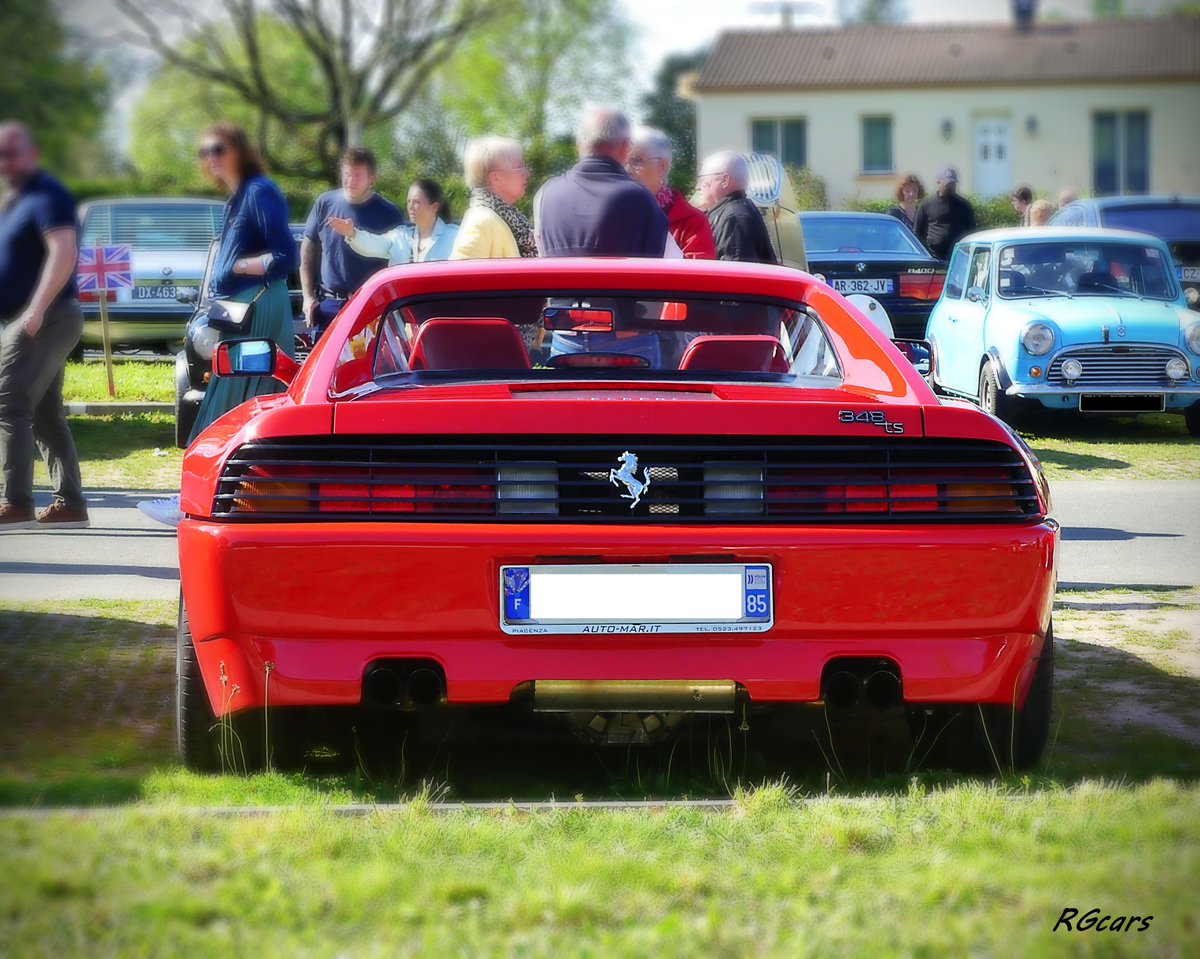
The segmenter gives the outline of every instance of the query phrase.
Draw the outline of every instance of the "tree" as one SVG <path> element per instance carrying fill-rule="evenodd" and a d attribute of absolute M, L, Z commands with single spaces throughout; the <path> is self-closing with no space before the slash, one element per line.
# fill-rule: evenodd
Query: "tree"
<path fill-rule="evenodd" d="M 341 152 L 347 144 L 361 141 L 365 130 L 393 123 L 413 103 L 432 74 L 479 26 L 510 11 L 518 0 L 216 0 L 208 5 L 181 0 L 115 0 L 132 27 L 121 36 L 156 51 L 168 65 L 253 107 L 258 145 L 276 170 L 298 176 L 334 178 Z M 264 31 L 271 22 L 293 33 L 314 69 L 319 100 L 301 103 L 290 88 L 294 71 L 275 72 Z M 275 152 L 269 135 L 273 126 L 311 139 L 315 162 L 292 160 Z"/>
<path fill-rule="evenodd" d="M 908 16 L 903 0 L 840 0 L 838 8 L 841 20 L 847 25 L 886 25 L 904 23 Z"/>
<path fill-rule="evenodd" d="M 643 96 L 641 104 L 646 124 L 662 130 L 671 139 L 673 147 L 673 161 L 670 176 L 671 185 L 689 194 L 695 184 L 697 166 L 696 145 L 696 110 L 694 102 L 679 95 L 678 88 L 681 78 L 700 69 L 708 54 L 706 48 L 689 53 L 670 54 L 664 59 L 655 76 L 652 90 Z"/>
<path fill-rule="evenodd" d="M 47 167 L 64 174 L 95 173 L 97 166 L 107 165 L 107 158 L 96 145 L 103 127 L 103 109 L 107 100 L 107 80 L 102 70 L 68 51 L 67 38 L 56 7 L 42 0 L 4 0 L 0 5 L 0 34 L 4 39 L 4 58 L 0 78 L 0 116 L 21 121 L 31 128 Z"/>
<path fill-rule="evenodd" d="M 447 126 L 461 137 L 493 132 L 514 136 L 524 143 L 533 183 L 573 162 L 574 150 L 564 132 L 572 129 L 585 102 L 621 103 L 630 75 L 628 56 L 631 27 L 616 0 L 518 0 L 512 10 L 471 35 L 444 69 L 436 89 Z"/>

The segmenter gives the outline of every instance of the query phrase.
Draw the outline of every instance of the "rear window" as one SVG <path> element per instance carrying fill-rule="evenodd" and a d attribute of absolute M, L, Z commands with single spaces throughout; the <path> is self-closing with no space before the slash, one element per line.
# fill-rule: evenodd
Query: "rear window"
<path fill-rule="evenodd" d="M 802 217 L 802 225 L 806 249 L 811 253 L 873 253 L 911 255 L 927 259 L 928 255 L 912 233 L 898 220 L 892 217 L 820 217 Z"/>
<path fill-rule="evenodd" d="M 378 384 L 399 386 L 454 381 L 507 380 L 529 381 L 630 379 L 761 382 L 787 386 L 828 388 L 842 382 L 837 359 L 818 318 L 800 304 L 684 295 L 677 297 L 550 292 L 537 294 L 422 299 L 401 303 L 346 344 L 334 392 L 373 380 Z"/>
<path fill-rule="evenodd" d="M 206 251 L 220 229 L 224 206 L 218 204 L 152 203 L 93 205 L 87 212 L 84 224 L 82 245 L 128 244 L 135 250 Z"/>
<path fill-rule="evenodd" d="M 1103 209 L 1101 214 L 1103 225 L 1107 227 L 1148 233 L 1172 242 L 1185 241 L 1200 242 L 1200 204 L 1181 204 L 1166 206 L 1119 206 Z"/>

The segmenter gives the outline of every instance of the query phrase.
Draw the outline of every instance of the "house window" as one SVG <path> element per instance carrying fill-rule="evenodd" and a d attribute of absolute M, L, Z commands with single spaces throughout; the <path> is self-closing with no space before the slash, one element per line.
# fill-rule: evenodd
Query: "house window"
<path fill-rule="evenodd" d="M 803 168 L 807 166 L 807 139 L 806 120 L 801 118 L 785 118 L 781 119 L 755 119 L 751 121 L 751 143 L 753 151 L 775 156 L 787 167 Z"/>
<path fill-rule="evenodd" d="M 862 117 L 862 157 L 861 172 L 865 174 L 882 173 L 890 173 L 894 171 L 892 144 L 892 117 Z"/>
<path fill-rule="evenodd" d="M 1093 190 L 1096 195 L 1132 194 L 1149 193 L 1149 115 L 1147 111 L 1102 112 L 1093 114 Z"/>

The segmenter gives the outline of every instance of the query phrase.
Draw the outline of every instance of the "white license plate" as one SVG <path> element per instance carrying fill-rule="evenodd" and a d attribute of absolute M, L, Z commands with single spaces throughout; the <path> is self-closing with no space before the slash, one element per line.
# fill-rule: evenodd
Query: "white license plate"
<path fill-rule="evenodd" d="M 894 290 L 894 281 L 889 278 L 851 278 L 849 279 L 833 279 L 832 284 L 834 289 L 840 293 L 858 293 L 870 295 L 891 294 Z"/>
<path fill-rule="evenodd" d="M 773 593 L 771 564 L 631 564 L 627 565 L 562 565 L 502 566 L 500 573 L 500 627 L 507 634 L 589 634 L 593 635 L 766 632 L 773 624 Z"/>
<path fill-rule="evenodd" d="M 173 286 L 159 285 L 157 286 L 135 286 L 132 291 L 132 300 L 154 300 L 167 299 L 174 300 L 181 287 Z"/>
<path fill-rule="evenodd" d="M 1185 266 L 1180 268 L 1180 279 L 1184 281 L 1200 281 L 1200 266 Z"/>

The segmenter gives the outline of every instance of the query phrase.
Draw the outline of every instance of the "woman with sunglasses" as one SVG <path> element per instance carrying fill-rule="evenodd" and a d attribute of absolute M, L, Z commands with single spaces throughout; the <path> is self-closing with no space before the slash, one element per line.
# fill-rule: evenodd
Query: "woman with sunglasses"
<path fill-rule="evenodd" d="M 244 130 L 232 123 L 218 123 L 205 130 L 200 139 L 199 160 L 205 177 L 229 193 L 212 271 L 211 287 L 204 295 L 254 304 L 248 330 L 221 334 L 222 339 L 250 337 L 270 339 L 288 355 L 294 357 L 293 316 L 285 278 L 298 267 L 299 252 L 289 226 L 287 202 L 278 187 L 265 176 L 263 163 Z M 283 391 L 282 384 L 268 377 L 213 377 L 203 397 L 189 442 L 219 417 L 252 397 Z M 178 496 L 138 504 L 143 512 L 155 519 L 175 526 L 179 521 Z"/>

